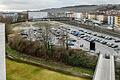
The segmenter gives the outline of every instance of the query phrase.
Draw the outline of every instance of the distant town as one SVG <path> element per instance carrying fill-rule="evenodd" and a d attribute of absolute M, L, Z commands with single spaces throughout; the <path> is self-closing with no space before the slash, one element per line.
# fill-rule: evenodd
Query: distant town
<path fill-rule="evenodd" d="M 120 9 L 116 9 L 115 7 L 117 6 L 113 5 L 115 6 L 111 5 L 105 5 L 99 8 L 94 10 L 93 8 L 91 12 L 90 10 L 86 11 L 86 9 L 89 7 L 98 7 L 94 5 L 87 5 L 89 6 L 85 5 L 87 6 L 79 6 L 81 7 L 77 6 L 77 7 L 82 8 L 86 8 L 84 9 L 79 11 L 79 8 L 76 12 L 73 8 L 73 10 L 69 7 L 65 7 L 57 10 L 57 9 L 42 10 L 38 10 L 18 12 L 0 12 L 0 22 L 18 22 L 25 21 L 38 20 L 42 19 L 40 20 L 45 20 L 49 19 L 54 20 L 72 20 L 83 21 L 87 21 L 92 23 L 96 26 L 100 27 L 101 26 L 106 27 L 110 29 L 116 28 L 120 28 Z M 71 9 L 64 10 L 64 8 L 69 8 Z"/>

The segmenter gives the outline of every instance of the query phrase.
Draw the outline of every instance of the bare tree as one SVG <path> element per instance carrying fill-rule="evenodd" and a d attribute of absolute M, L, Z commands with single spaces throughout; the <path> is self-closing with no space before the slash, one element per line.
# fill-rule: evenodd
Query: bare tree
<path fill-rule="evenodd" d="M 61 39 L 59 41 L 61 45 L 62 43 L 62 47 L 64 47 L 67 51 L 69 48 L 68 43 L 68 39 L 69 37 L 67 31 L 67 29 L 64 29 L 63 25 L 62 27 L 63 31 L 62 29 Z"/>
<path fill-rule="evenodd" d="M 50 32 L 51 24 L 50 24 L 47 22 L 39 22 L 41 23 L 36 23 L 36 26 L 40 27 L 42 29 L 41 36 L 42 40 L 43 38 L 43 42 L 42 42 L 44 47 L 45 53 L 45 58 L 47 58 L 47 54 L 49 53 L 49 50 L 51 50 L 50 39 Z M 41 42 L 41 41 L 40 40 L 40 42 Z"/>

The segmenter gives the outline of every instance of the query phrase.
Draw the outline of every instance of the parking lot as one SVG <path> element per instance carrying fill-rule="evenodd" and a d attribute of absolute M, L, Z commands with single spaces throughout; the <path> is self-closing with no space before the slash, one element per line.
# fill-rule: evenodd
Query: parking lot
<path fill-rule="evenodd" d="M 86 51 L 94 53 L 111 54 L 116 56 L 120 58 L 120 40 L 119 38 L 104 34 L 85 29 L 78 27 L 65 24 L 57 22 L 52 22 L 52 24 L 56 24 L 56 23 L 60 25 L 56 27 L 55 26 L 50 28 L 49 39 L 50 42 L 55 45 L 59 45 L 61 44 L 61 40 L 63 36 L 63 35 L 67 35 L 67 41 L 64 41 L 65 43 L 67 42 L 68 46 L 75 49 L 82 49 Z M 28 29 L 24 29 L 21 33 L 18 33 L 22 35 L 22 37 L 28 40 L 32 40 L 33 41 L 42 39 L 41 33 L 42 29 L 38 28 L 32 26 L 32 27 Z M 96 47 L 95 45 L 96 50 L 94 51 L 90 51 L 90 42 L 95 42 Z"/>
<path fill-rule="evenodd" d="M 91 31 L 86 29 L 81 28 L 69 25 L 63 25 L 66 26 L 67 29 L 68 27 L 69 33 L 70 34 L 74 35 L 74 37 L 78 42 L 80 45 L 81 43 L 85 46 L 82 46 L 89 50 L 89 46 L 91 45 L 89 45 L 91 41 L 95 42 L 96 44 L 96 51 L 94 52 L 99 52 L 105 54 L 111 54 L 116 56 L 120 56 L 120 49 L 119 51 L 120 47 L 120 39 L 116 37 L 111 36 L 104 34 L 96 32 Z"/>

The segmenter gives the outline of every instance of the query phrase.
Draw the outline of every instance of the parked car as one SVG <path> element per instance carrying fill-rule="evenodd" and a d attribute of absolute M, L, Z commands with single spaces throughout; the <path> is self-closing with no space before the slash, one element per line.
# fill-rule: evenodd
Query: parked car
<path fill-rule="evenodd" d="M 68 46 L 74 46 L 74 43 L 70 42 L 69 41 Z"/>
<path fill-rule="evenodd" d="M 68 41 L 75 42 L 77 41 L 75 39 L 71 39 Z"/>
<path fill-rule="evenodd" d="M 95 36 L 97 36 L 97 34 L 92 34 Z"/>
<path fill-rule="evenodd" d="M 106 45 L 109 47 L 111 47 L 115 44 L 112 43 L 108 43 Z"/>
<path fill-rule="evenodd" d="M 116 43 L 120 42 L 120 40 L 115 40 Z"/>
<path fill-rule="evenodd" d="M 110 59 L 110 55 L 109 54 L 105 54 L 105 58 L 108 59 Z"/>
<path fill-rule="evenodd" d="M 83 30 L 79 30 L 79 31 L 84 32 Z"/>
<path fill-rule="evenodd" d="M 113 45 L 110 47 L 114 48 L 118 48 L 118 45 Z"/>
<path fill-rule="evenodd" d="M 80 38 L 84 38 L 85 36 L 86 35 L 82 35 L 81 37 L 80 35 Z"/>
<path fill-rule="evenodd" d="M 102 41 L 102 44 L 107 44 L 107 42 L 106 41 Z"/>

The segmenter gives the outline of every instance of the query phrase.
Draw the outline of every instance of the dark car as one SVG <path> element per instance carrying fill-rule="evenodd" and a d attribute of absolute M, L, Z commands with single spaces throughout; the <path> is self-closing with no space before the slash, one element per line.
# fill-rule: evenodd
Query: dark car
<path fill-rule="evenodd" d="M 108 42 L 104 41 L 103 40 L 102 44 L 106 44 Z"/>
<path fill-rule="evenodd" d="M 119 45 L 113 45 L 110 47 L 115 48 L 119 47 L 117 46 Z"/>
<path fill-rule="evenodd" d="M 115 40 L 116 43 L 120 42 L 120 40 Z"/>
<path fill-rule="evenodd" d="M 105 58 L 108 59 L 110 59 L 110 55 L 106 54 L 105 53 Z"/>
<path fill-rule="evenodd" d="M 97 34 L 92 34 L 95 36 L 97 36 Z"/>

